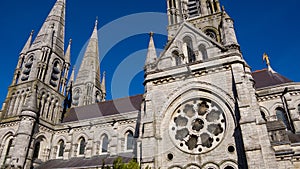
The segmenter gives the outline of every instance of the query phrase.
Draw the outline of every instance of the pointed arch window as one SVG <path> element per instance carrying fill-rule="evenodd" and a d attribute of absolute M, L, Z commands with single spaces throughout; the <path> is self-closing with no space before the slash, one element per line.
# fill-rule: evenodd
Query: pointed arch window
<path fill-rule="evenodd" d="M 217 35 L 215 31 L 211 29 L 207 29 L 205 32 L 206 35 L 213 39 L 217 41 Z"/>
<path fill-rule="evenodd" d="M 8 159 L 11 149 L 13 141 L 13 140 L 12 136 L 10 139 L 9 137 L 5 144 L 6 145 L 4 159 L 4 164 L 6 164 L 6 162 Z"/>
<path fill-rule="evenodd" d="M 126 150 L 133 150 L 134 144 L 134 139 L 133 132 L 131 131 L 127 131 L 126 136 Z"/>
<path fill-rule="evenodd" d="M 291 130 L 287 114 L 284 110 L 285 109 L 283 109 L 279 107 L 280 108 L 276 108 L 276 112 L 277 120 L 282 121 L 288 130 Z"/>
<path fill-rule="evenodd" d="M 102 96 L 100 91 L 97 91 L 95 95 L 95 99 L 96 103 L 98 103 L 102 101 Z"/>
<path fill-rule="evenodd" d="M 109 142 L 108 137 L 105 133 L 102 137 L 101 152 L 102 153 L 107 153 L 108 151 Z"/>
<path fill-rule="evenodd" d="M 79 146 L 78 151 L 78 155 L 84 155 L 85 153 L 86 142 L 84 138 L 82 136 L 79 140 Z"/>
<path fill-rule="evenodd" d="M 40 141 L 36 143 L 34 148 L 33 159 L 38 159 L 39 157 L 39 156 L 41 145 Z"/>
<path fill-rule="evenodd" d="M 29 77 L 32 67 L 34 61 L 34 57 L 32 56 L 31 55 L 24 66 L 24 68 L 22 74 L 21 80 L 23 81 L 27 81 L 29 78 Z"/>
<path fill-rule="evenodd" d="M 75 90 L 74 88 L 73 98 L 72 99 L 72 103 L 74 106 L 78 106 L 79 105 L 79 101 L 81 92 L 80 88 L 76 88 Z"/>
<path fill-rule="evenodd" d="M 53 67 L 51 76 L 50 85 L 54 87 L 57 87 L 58 85 L 59 75 L 61 74 L 61 70 L 59 69 L 61 69 L 60 64 L 58 61 L 55 61 Z"/>
<path fill-rule="evenodd" d="M 200 55 L 201 53 L 203 61 L 208 60 L 208 56 L 207 52 L 206 47 L 204 44 L 200 44 L 199 47 Z"/>
<path fill-rule="evenodd" d="M 261 116 L 265 122 L 266 120 L 267 122 L 267 119 L 265 114 L 262 110 L 261 112 Z"/>
<path fill-rule="evenodd" d="M 59 148 L 58 149 L 58 157 L 63 157 L 65 146 L 65 144 L 63 140 L 60 140 L 58 144 Z"/>
<path fill-rule="evenodd" d="M 186 52 L 188 59 L 189 63 L 195 62 L 196 60 L 195 54 L 193 50 L 193 42 L 191 38 L 187 36 L 183 39 L 183 41 L 186 46 L 187 54 Z"/>
<path fill-rule="evenodd" d="M 174 51 L 173 50 L 172 55 L 175 60 L 176 67 L 177 66 L 182 64 L 182 60 L 178 52 L 176 51 Z"/>
<path fill-rule="evenodd" d="M 219 7 L 217 0 L 213 0 L 214 11 L 216 12 L 220 12 L 219 11 L 218 5 Z"/>

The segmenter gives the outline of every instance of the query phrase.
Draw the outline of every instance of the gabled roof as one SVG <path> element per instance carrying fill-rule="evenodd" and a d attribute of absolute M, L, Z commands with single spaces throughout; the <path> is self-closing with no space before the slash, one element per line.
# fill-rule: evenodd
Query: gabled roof
<path fill-rule="evenodd" d="M 259 70 L 252 73 L 252 75 L 255 81 L 255 87 L 256 89 L 273 86 L 287 83 L 294 82 L 289 79 L 279 74 L 278 73 L 271 70 L 265 69 L 261 70 Z"/>
<path fill-rule="evenodd" d="M 143 95 L 135 95 L 137 96 L 132 96 L 130 97 L 113 100 L 85 106 L 72 108 L 68 111 L 65 117 L 63 122 L 70 122 L 82 120 L 95 118 L 100 117 L 115 115 L 127 113 L 141 110 L 141 106 L 143 99 Z"/>
<path fill-rule="evenodd" d="M 215 40 L 206 35 L 206 34 L 199 29 L 198 30 L 195 26 L 188 22 L 184 21 L 178 29 L 175 35 L 172 39 L 166 46 L 163 52 L 160 54 L 159 58 L 160 60 L 170 48 L 175 41 L 177 40 L 180 35 L 185 33 L 184 27 L 185 28 L 186 28 L 190 31 L 194 33 L 196 35 L 202 37 L 203 40 L 207 42 L 212 44 L 214 46 L 219 48 L 223 50 L 225 50 L 225 47 L 219 43 Z"/>

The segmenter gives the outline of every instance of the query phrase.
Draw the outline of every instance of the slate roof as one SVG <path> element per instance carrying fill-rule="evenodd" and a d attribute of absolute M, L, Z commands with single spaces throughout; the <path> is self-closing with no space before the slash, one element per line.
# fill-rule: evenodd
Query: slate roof
<path fill-rule="evenodd" d="M 133 96 L 114 100 L 103 102 L 96 104 L 79 107 L 71 108 L 66 114 L 63 122 L 70 122 L 82 120 L 95 118 L 100 117 L 108 116 L 126 113 L 130 112 L 139 111 L 141 110 L 141 106 L 143 99 L 143 95 L 135 95 L 137 96 Z"/>
<path fill-rule="evenodd" d="M 257 89 L 271 86 L 278 85 L 291 82 L 294 82 L 289 79 L 281 75 L 276 72 L 272 71 L 270 71 L 267 69 L 262 69 L 264 70 L 259 70 L 252 73 L 252 75 L 255 81 L 255 88 Z"/>
<path fill-rule="evenodd" d="M 120 114 L 137 111 L 141 111 L 141 106 L 143 99 L 143 94 L 134 96 L 103 102 L 96 104 L 72 108 L 66 114 L 63 122 L 72 122 L 82 120 L 108 116 Z M 262 69 L 264 70 L 259 70 L 252 73 L 252 75 L 255 81 L 255 87 L 256 89 L 278 85 L 293 82 L 285 77 L 273 71 L 269 71 L 268 69 Z"/>
<path fill-rule="evenodd" d="M 115 160 L 119 157 L 122 159 L 122 162 L 127 163 L 134 159 L 134 154 L 132 153 L 124 153 L 117 156 L 101 155 L 90 158 L 78 157 L 72 158 L 68 160 L 64 160 L 60 159 L 50 160 L 42 164 L 38 167 L 35 169 L 56 169 L 75 168 L 90 168 L 88 169 L 94 168 L 98 168 L 102 166 L 104 161 L 105 166 L 106 165 L 112 165 Z"/>

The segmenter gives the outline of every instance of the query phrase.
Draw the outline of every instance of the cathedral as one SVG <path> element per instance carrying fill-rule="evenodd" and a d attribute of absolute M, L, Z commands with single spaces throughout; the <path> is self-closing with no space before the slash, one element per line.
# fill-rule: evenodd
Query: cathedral
<path fill-rule="evenodd" d="M 169 0 L 161 3 L 167 3 L 168 28 L 168 39 L 162 54 L 157 55 L 153 36 L 150 32 L 148 52 L 145 57 L 144 76 L 144 94 L 113 100 L 106 100 L 105 73 L 100 72 L 98 36 L 98 23 L 96 21 L 77 75 L 71 67 L 71 41 L 65 43 L 65 24 L 66 0 L 57 0 L 36 36 L 31 33 L 19 56 L 18 62 L 0 112 L 0 167 L 18 169 L 71 169 L 75 168 L 88 169 L 99 169 L 103 164 L 110 165 L 120 156 L 125 164 L 134 158 L 142 168 L 165 169 L 283 169 L 300 168 L 300 84 L 292 81 L 272 69 L 268 55 L 263 54 L 268 68 L 253 72 L 244 59 L 235 32 L 234 21 L 220 4 L 219 0 Z"/>

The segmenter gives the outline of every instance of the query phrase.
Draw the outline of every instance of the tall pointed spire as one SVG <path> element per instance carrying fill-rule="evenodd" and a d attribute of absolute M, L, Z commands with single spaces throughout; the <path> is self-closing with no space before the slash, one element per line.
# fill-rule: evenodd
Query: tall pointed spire
<path fill-rule="evenodd" d="M 69 42 L 65 55 L 65 62 L 70 63 L 71 55 L 71 49 L 72 39 L 70 39 Z"/>
<path fill-rule="evenodd" d="M 149 65 L 153 64 L 156 60 L 157 59 L 157 55 L 155 46 L 153 38 L 154 33 L 152 32 L 150 32 L 150 39 L 149 43 L 147 56 L 145 64 L 146 66 Z"/>
<path fill-rule="evenodd" d="M 93 32 L 90 39 L 87 47 L 79 70 L 77 76 L 76 80 L 75 85 L 77 84 L 89 82 L 94 84 L 96 87 L 100 89 L 101 85 L 100 84 L 100 63 L 99 59 L 98 34 L 98 29 L 97 31 L 98 24 L 98 20 L 96 20 Z"/>
<path fill-rule="evenodd" d="M 46 46 L 53 47 L 53 51 L 57 52 L 60 56 L 63 56 L 64 52 L 64 46 L 65 26 L 65 12 L 66 0 L 57 0 L 54 6 L 50 12 L 48 16 L 38 34 L 32 45 L 33 48 L 39 48 L 42 46 Z"/>
<path fill-rule="evenodd" d="M 99 58 L 98 35 L 97 31 L 98 25 L 98 20 L 96 20 L 93 32 L 89 41 L 83 58 L 73 87 L 74 91 L 73 104 L 75 106 L 81 106 L 86 105 L 93 104 L 99 101 L 102 101 L 101 98 L 98 98 L 102 92 L 101 90 L 100 75 L 100 63 Z"/>
<path fill-rule="evenodd" d="M 34 32 L 34 30 L 32 30 L 28 39 L 23 48 L 21 52 L 21 54 L 24 54 L 28 52 L 30 48 L 32 43 L 32 39 Z"/>

